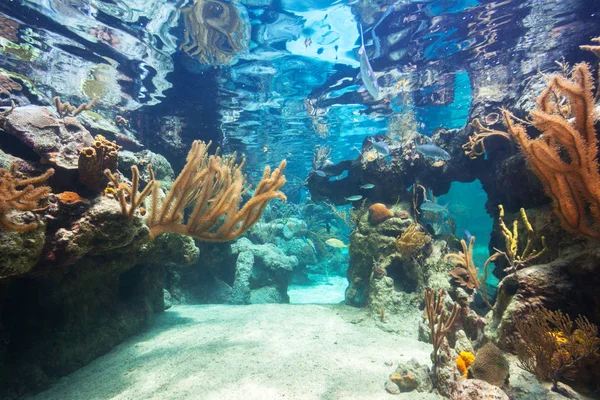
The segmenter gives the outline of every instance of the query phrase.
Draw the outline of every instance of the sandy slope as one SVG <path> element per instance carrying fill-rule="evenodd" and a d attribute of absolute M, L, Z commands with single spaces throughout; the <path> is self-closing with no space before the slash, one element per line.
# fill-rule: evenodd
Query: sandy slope
<path fill-rule="evenodd" d="M 364 399 L 375 400 L 436 398 L 432 395 L 412 393 L 394 397 L 384 391 L 384 382 L 395 367 L 386 366 L 386 362 L 402 362 L 414 357 L 424 362 L 429 359 L 430 345 L 383 332 L 363 321 L 362 311 L 342 306 L 293 305 L 267 305 L 233 306 L 212 305 L 208 306 L 177 306 L 158 317 L 152 329 L 117 347 L 113 351 L 58 382 L 53 388 L 32 398 L 36 399 L 84 400 L 97 399 L 157 399 L 248 400 L 294 399 L 311 400 Z"/>

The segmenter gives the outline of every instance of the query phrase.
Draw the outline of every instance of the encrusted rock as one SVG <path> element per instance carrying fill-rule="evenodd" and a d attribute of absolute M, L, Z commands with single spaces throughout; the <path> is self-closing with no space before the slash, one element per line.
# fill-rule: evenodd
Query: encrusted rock
<path fill-rule="evenodd" d="M 398 366 L 394 373 L 390 375 L 390 381 L 396 384 L 400 392 L 407 392 L 415 390 L 418 392 L 428 392 L 432 390 L 432 384 L 430 376 L 430 371 L 428 367 L 420 363 L 414 358 L 404 364 Z"/>
<path fill-rule="evenodd" d="M 17 232 L 0 230 L 0 269 L 0 279 L 10 276 L 23 274 L 31 270 L 39 260 L 45 241 L 46 224 L 42 222 L 34 229 L 24 232 Z"/>
<path fill-rule="evenodd" d="M 30 105 L 23 107 L 18 107 L 5 117 L 4 130 L 30 148 L 42 157 L 42 161 L 67 170 L 77 170 L 80 151 L 91 144 L 93 139 L 89 132 L 82 126 L 76 118 L 68 117 L 59 120 L 48 108 Z"/>
<path fill-rule="evenodd" d="M 476 379 L 459 379 L 455 385 L 454 396 L 453 398 L 464 400 L 509 400 L 508 395 L 498 387 L 484 381 Z"/>

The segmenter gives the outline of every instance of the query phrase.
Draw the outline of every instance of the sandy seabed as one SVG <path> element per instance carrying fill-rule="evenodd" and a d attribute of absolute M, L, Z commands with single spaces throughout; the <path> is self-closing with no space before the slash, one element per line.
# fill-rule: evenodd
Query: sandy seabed
<path fill-rule="evenodd" d="M 385 332 L 370 324 L 363 310 L 342 306 L 266 304 L 241 306 L 210 305 L 173 307 L 157 318 L 150 330 L 134 337 L 93 362 L 59 381 L 50 389 L 31 398 L 37 400 L 154 399 L 251 400 L 299 399 L 306 400 L 427 399 L 436 398 L 433 394 L 411 393 L 393 396 L 384 391 L 384 384 L 397 365 L 414 357 L 424 363 L 428 363 L 431 345 Z"/>

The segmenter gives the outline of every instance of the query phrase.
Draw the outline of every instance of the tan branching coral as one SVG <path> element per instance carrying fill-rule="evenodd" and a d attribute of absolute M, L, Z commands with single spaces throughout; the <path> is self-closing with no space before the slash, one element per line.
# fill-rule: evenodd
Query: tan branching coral
<path fill-rule="evenodd" d="M 107 181 L 105 177 L 105 170 L 109 169 L 111 173 L 117 171 L 118 157 L 118 152 L 122 148 L 115 143 L 108 140 L 103 135 L 97 135 L 91 147 L 82 148 L 78 161 L 79 181 L 87 188 L 94 191 L 100 192 L 106 187 Z"/>
<path fill-rule="evenodd" d="M 577 316 L 574 325 L 569 316 L 564 314 L 560 311 L 551 311 L 542 307 L 534 309 L 526 318 L 515 319 L 515 325 L 521 340 L 513 342 L 519 361 L 520 367 L 545 380 L 552 380 L 554 390 L 558 389 L 557 385 L 560 379 L 567 373 L 576 370 L 583 360 L 593 355 L 600 347 L 600 341 L 597 337 L 599 328 L 588 321 L 587 317 Z"/>
<path fill-rule="evenodd" d="M 534 260 L 543 255 L 547 250 L 544 235 L 540 239 L 542 245 L 542 249 L 538 250 L 533 247 L 533 242 L 535 238 L 535 233 L 524 209 L 520 208 L 520 213 L 522 221 L 526 228 L 527 232 L 527 239 L 525 248 L 519 251 L 519 243 L 518 220 L 514 220 L 512 230 L 509 229 L 504 222 L 504 210 L 502 205 L 499 205 L 499 223 L 502 234 L 505 239 L 506 252 L 498 252 L 505 256 L 509 263 L 509 267 L 504 272 L 511 273 L 528 265 Z"/>
<path fill-rule="evenodd" d="M 7 215 L 12 211 L 33 211 L 37 209 L 41 200 L 47 197 L 51 190 L 49 186 L 35 186 L 44 182 L 54 174 L 54 170 L 50 169 L 40 176 L 32 178 L 23 179 L 17 178 L 17 168 L 16 164 L 12 164 L 9 169 L 0 169 L 0 229 L 22 232 L 34 229 L 38 226 L 38 222 L 33 222 L 23 225 L 17 225 L 11 222 L 7 219 Z"/>
<path fill-rule="evenodd" d="M 396 247 L 397 249 L 403 257 L 408 257 L 412 255 L 416 251 L 420 249 L 427 244 L 431 242 L 431 237 L 421 230 L 418 224 L 413 223 L 399 236 L 396 239 Z"/>
<path fill-rule="evenodd" d="M 459 314 L 461 307 L 454 303 L 451 312 L 447 316 L 444 304 L 444 299 L 447 293 L 443 290 L 436 291 L 432 289 L 426 289 L 424 293 L 425 305 L 425 310 L 428 321 L 433 348 L 432 358 L 434 367 L 434 376 L 438 357 L 438 351 L 445 337 L 451 330 Z"/>
<path fill-rule="evenodd" d="M 84 103 L 77 107 L 73 106 L 69 102 L 63 103 L 59 97 L 54 97 L 53 99 L 58 115 L 62 118 L 69 116 L 76 116 L 83 111 L 90 110 L 96 105 L 97 99 L 93 98 L 89 103 Z"/>
<path fill-rule="evenodd" d="M 596 56 L 600 58 L 600 37 L 597 37 L 590 40 L 595 44 L 589 45 L 584 45 L 580 46 L 580 49 L 593 52 Z"/>
<path fill-rule="evenodd" d="M 138 193 L 139 187 L 139 171 L 136 165 L 131 167 L 132 175 L 132 182 L 131 186 L 120 181 L 119 172 L 112 173 L 108 168 L 103 172 L 109 180 L 109 185 L 105 191 L 105 194 L 113 194 L 120 203 L 122 214 L 130 218 L 134 216 L 137 209 L 143 214 L 145 213 L 141 206 L 144 201 L 154 188 L 155 178 L 151 163 L 147 167 L 150 177 L 150 179 L 146 186 L 141 193 Z"/>
<path fill-rule="evenodd" d="M 477 117 L 470 123 L 474 130 L 474 133 L 468 138 L 468 142 L 462 145 L 466 155 L 471 159 L 475 159 L 485 154 L 485 147 L 484 140 L 492 136 L 499 136 L 511 141 L 511 136 L 507 133 L 489 128 L 483 125 Z"/>
<path fill-rule="evenodd" d="M 193 57 L 198 57 L 199 61 L 206 64 L 227 65 L 231 63 L 239 53 L 247 51 L 249 44 L 249 23 L 243 19 L 237 6 L 229 2 L 214 0 L 194 0 L 193 4 L 182 10 L 185 28 L 184 33 L 184 41 L 179 47 Z"/>
<path fill-rule="evenodd" d="M 221 242 L 229 241 L 244 233 L 259 220 L 269 201 L 275 198 L 286 200 L 285 196 L 279 189 L 287 182 L 283 173 L 286 163 L 284 159 L 272 173 L 270 168 L 266 167 L 262 178 L 254 191 L 253 197 L 240 209 L 242 195 L 249 190 L 241 170 L 244 163 L 237 164 L 234 156 L 207 155 L 210 144 L 195 140 L 187 157 L 187 163 L 162 202 L 158 198 L 158 183 L 154 184 L 152 195 L 152 205 L 149 218 L 150 236 L 153 238 L 164 232 L 174 232 L 194 237 L 204 241 Z M 184 222 L 185 209 L 193 207 L 186 221 Z"/>
<path fill-rule="evenodd" d="M 553 76 L 537 101 L 537 108 L 531 112 L 532 125 L 543 133 L 534 140 L 528 135 L 524 126 L 514 123 L 510 113 L 503 111 L 509 132 L 516 140 L 527 160 L 529 166 L 540 180 L 547 195 L 552 199 L 553 209 L 563 227 L 571 231 L 600 240 L 600 179 L 598 159 L 598 140 L 594 125 L 593 79 L 588 64 L 582 63 L 575 66 L 570 79 L 560 75 Z M 573 118 L 569 118 L 565 111 L 572 114 Z"/>

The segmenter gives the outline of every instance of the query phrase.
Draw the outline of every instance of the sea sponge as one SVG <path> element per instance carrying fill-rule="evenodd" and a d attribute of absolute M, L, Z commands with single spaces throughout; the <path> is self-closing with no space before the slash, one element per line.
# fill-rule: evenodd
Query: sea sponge
<path fill-rule="evenodd" d="M 376 203 L 372 205 L 368 208 L 369 216 L 369 221 L 374 224 L 380 223 L 394 216 L 393 212 L 387 208 L 387 206 L 381 203 Z"/>
<path fill-rule="evenodd" d="M 469 375 L 476 379 L 483 380 L 493 385 L 500 387 L 507 381 L 509 374 L 509 365 L 507 360 L 502 351 L 497 346 L 492 343 L 486 343 L 477 353 L 474 361 L 469 370 Z"/>
<path fill-rule="evenodd" d="M 394 373 L 390 376 L 390 380 L 396 384 L 399 388 L 401 392 L 408 392 L 414 390 L 418 387 L 418 383 L 414 374 L 410 373 L 404 374 L 405 375 L 398 373 Z"/>
<path fill-rule="evenodd" d="M 83 198 L 78 194 L 76 192 L 66 191 L 61 193 L 57 194 L 57 196 L 59 200 L 62 204 L 71 205 L 81 203 L 89 203 L 89 201 Z"/>
<path fill-rule="evenodd" d="M 456 365 L 460 372 L 461 372 L 462 376 L 466 378 L 468 375 L 468 369 L 471 365 L 475 359 L 475 355 L 473 353 L 466 351 L 461 351 L 459 355 L 456 360 Z"/>

